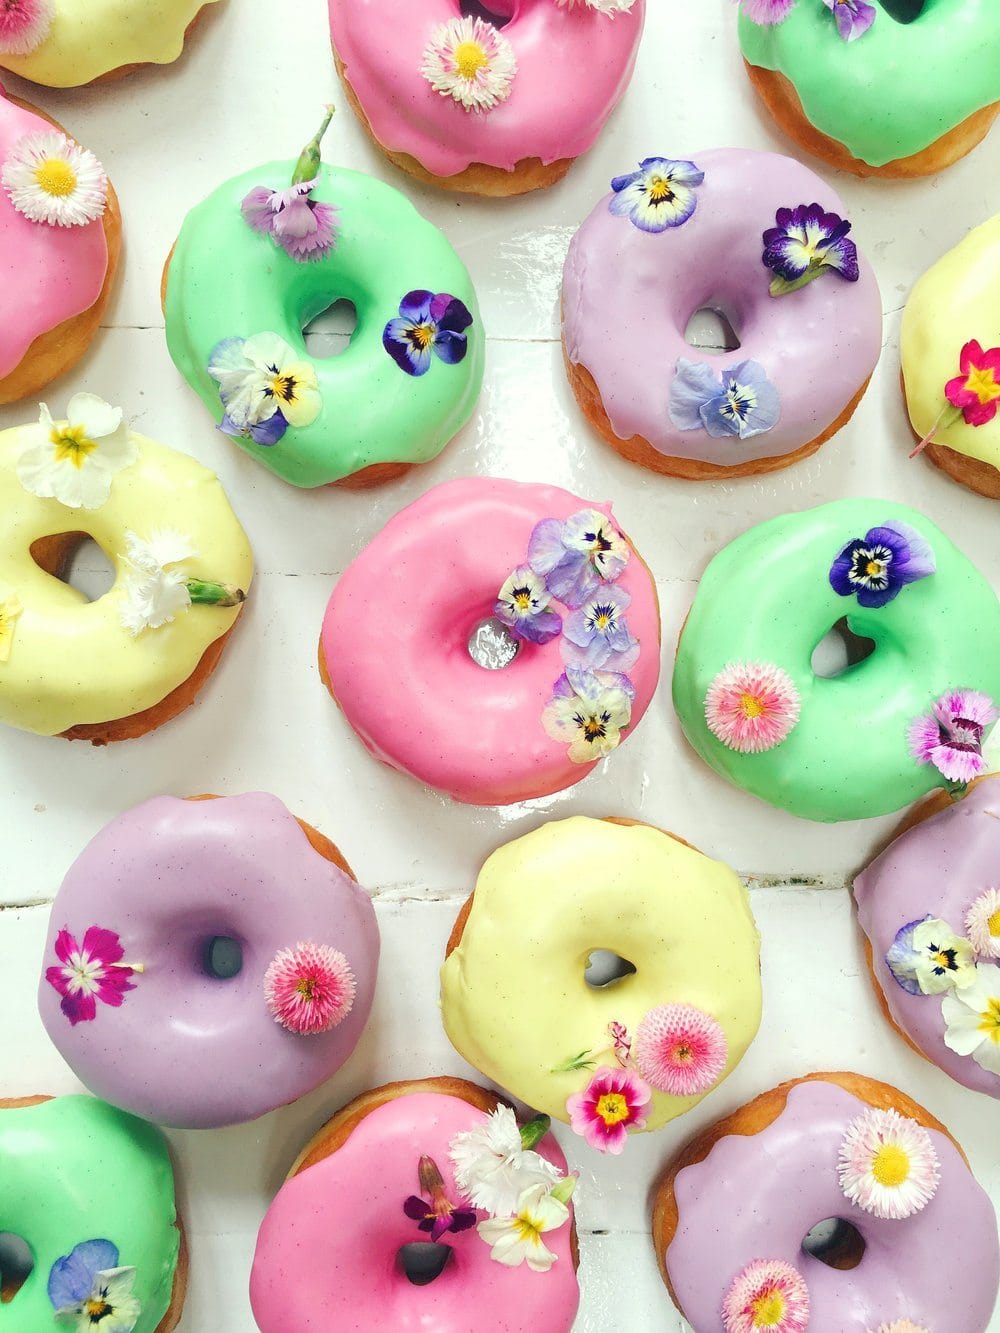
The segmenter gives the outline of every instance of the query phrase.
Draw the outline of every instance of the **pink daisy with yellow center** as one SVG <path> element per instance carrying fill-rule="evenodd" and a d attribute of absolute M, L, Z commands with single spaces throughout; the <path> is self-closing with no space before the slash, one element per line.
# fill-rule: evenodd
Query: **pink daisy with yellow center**
<path fill-rule="evenodd" d="M 35 50 L 48 35 L 54 12 L 54 0 L 0 0 L 0 52 L 6 54 L 25 55 Z"/>
<path fill-rule="evenodd" d="M 723 1302 L 722 1317 L 726 1333 L 756 1333 L 765 1329 L 772 1333 L 803 1333 L 809 1323 L 810 1303 L 808 1288 L 800 1273 L 790 1264 L 781 1260 L 753 1260 L 733 1281 Z"/>
<path fill-rule="evenodd" d="M 351 1011 L 356 993 L 355 976 L 345 955 L 333 947 L 300 941 L 294 948 L 280 950 L 267 968 L 264 979 L 264 993 L 268 1008 L 277 1023 L 296 1034 L 309 1035 L 328 1031 L 343 1021 Z"/>
<path fill-rule="evenodd" d="M 729 663 L 713 680 L 706 694 L 705 715 L 708 728 L 726 747 L 741 753 L 760 753 L 774 748 L 786 738 L 798 720 L 800 711 L 800 694 L 791 678 L 784 670 L 772 663 Z"/>
<path fill-rule="evenodd" d="M 634 1045 L 635 1060 L 644 1079 L 653 1087 L 674 1096 L 697 1095 L 708 1091 L 719 1079 L 727 1061 L 727 1041 L 724 1031 L 715 1018 L 694 1006 L 686 1004 L 660 1005 L 646 1013 L 637 1028 Z"/>

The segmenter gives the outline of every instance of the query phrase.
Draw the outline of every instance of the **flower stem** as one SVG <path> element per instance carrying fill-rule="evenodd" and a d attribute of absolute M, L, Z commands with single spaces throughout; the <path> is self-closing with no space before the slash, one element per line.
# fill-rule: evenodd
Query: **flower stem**
<path fill-rule="evenodd" d="M 292 178 L 291 184 L 295 185 L 313 180 L 317 176 L 321 163 L 321 142 L 336 110 L 332 104 L 327 104 L 326 109 L 326 114 L 318 131 L 302 151 L 298 159 Z"/>
<path fill-rule="evenodd" d="M 579 1177 L 574 1174 L 570 1174 L 560 1180 L 551 1190 L 551 1196 L 563 1204 L 567 1204 L 574 1193 Z"/>
<path fill-rule="evenodd" d="M 245 592 L 232 585 L 200 580 L 192 578 L 187 580 L 186 584 L 192 603 L 231 607 L 236 606 L 245 601 Z"/>
<path fill-rule="evenodd" d="M 818 261 L 812 260 L 809 264 L 804 273 L 794 280 L 789 280 L 777 275 L 770 283 L 769 292 L 772 297 L 778 297 L 789 294 L 801 289 L 815 279 L 821 276 L 826 266 L 822 260 Z"/>
<path fill-rule="evenodd" d="M 542 1114 L 525 1123 L 520 1128 L 520 1134 L 523 1150 L 533 1149 L 550 1129 L 551 1119 L 547 1114 Z"/>
<path fill-rule="evenodd" d="M 948 428 L 955 423 L 962 414 L 960 409 L 947 402 L 944 407 L 926 434 L 909 454 L 908 458 L 912 459 L 922 452 L 927 445 L 933 441 L 933 437 L 940 428 Z"/>
<path fill-rule="evenodd" d="M 953 782 L 949 781 L 944 784 L 944 788 L 952 800 L 956 802 L 963 798 L 969 784 L 963 782 Z"/>

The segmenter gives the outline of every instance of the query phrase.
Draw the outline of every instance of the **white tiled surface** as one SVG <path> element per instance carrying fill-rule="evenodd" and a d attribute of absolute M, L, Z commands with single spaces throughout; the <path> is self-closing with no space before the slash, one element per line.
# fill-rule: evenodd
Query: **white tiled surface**
<path fill-rule="evenodd" d="M 633 1140 L 621 1161 L 604 1161 L 560 1130 L 573 1164 L 581 1170 L 582 1298 L 577 1333 L 681 1329 L 656 1273 L 647 1228 L 649 1186 L 662 1161 L 695 1130 L 782 1078 L 822 1067 L 854 1068 L 898 1084 L 944 1120 L 962 1141 L 982 1182 L 1000 1199 L 995 1103 L 958 1087 L 910 1052 L 883 1023 L 869 990 L 844 882 L 893 826 L 893 819 L 826 827 L 797 820 L 730 789 L 686 749 L 668 699 L 671 650 L 701 571 L 715 550 L 756 521 L 845 495 L 880 495 L 920 507 L 1000 582 L 995 508 L 905 455 L 911 443 L 897 388 L 899 311 L 914 277 L 997 207 L 1000 133 L 943 177 L 906 185 L 835 177 L 862 244 L 874 260 L 885 302 L 885 352 L 869 393 L 848 428 L 814 458 L 790 471 L 722 486 L 671 482 L 631 467 L 589 433 L 562 378 L 556 311 L 561 261 L 573 230 L 616 174 L 655 152 L 686 157 L 717 144 L 789 150 L 752 100 L 736 49 L 731 0 L 654 0 L 634 85 L 596 149 L 557 188 L 526 199 L 495 204 L 432 192 L 397 175 L 373 149 L 347 109 L 332 70 L 323 0 L 296 0 L 294 21 L 279 21 L 262 0 L 232 0 L 209 9 L 179 64 L 88 92 L 34 90 L 11 77 L 9 87 L 47 110 L 104 159 L 124 203 L 126 268 L 102 334 L 80 367 L 46 392 L 53 409 L 82 387 L 121 403 L 139 430 L 197 455 L 219 471 L 255 545 L 260 573 L 245 619 L 201 704 L 147 739 L 103 750 L 6 731 L 0 752 L 3 858 L 0 923 L 0 1095 L 71 1091 L 78 1086 L 44 1036 L 33 999 L 49 903 L 66 868 L 89 837 L 119 811 L 152 794 L 269 789 L 335 839 L 375 896 L 385 948 L 373 1023 L 352 1060 L 323 1090 L 250 1126 L 212 1133 L 172 1133 L 192 1245 L 191 1287 L 182 1330 L 253 1333 L 245 1286 L 257 1225 L 293 1156 L 330 1111 L 361 1090 L 391 1078 L 467 1070 L 445 1040 L 436 1009 L 436 971 L 456 910 L 490 849 L 550 817 L 574 813 L 632 815 L 673 830 L 747 874 L 764 940 L 765 1023 L 741 1069 L 694 1114 L 658 1135 Z M 473 472 L 555 482 L 591 498 L 608 498 L 655 573 L 662 601 L 665 682 L 637 734 L 604 769 L 559 797 L 498 811 L 456 807 L 370 761 L 330 702 L 315 673 L 315 644 L 325 600 L 337 574 L 389 516 L 436 481 Z M 293 158 L 331 96 L 340 110 L 326 144 L 328 159 L 369 171 L 404 189 L 447 232 L 474 273 L 490 338 L 486 390 L 472 423 L 437 462 L 378 492 L 301 492 L 285 486 L 226 442 L 170 365 L 157 298 L 161 265 L 187 209 L 225 177 L 275 157 Z M 28 407 L 0 409 L 0 428 L 29 419 Z"/>

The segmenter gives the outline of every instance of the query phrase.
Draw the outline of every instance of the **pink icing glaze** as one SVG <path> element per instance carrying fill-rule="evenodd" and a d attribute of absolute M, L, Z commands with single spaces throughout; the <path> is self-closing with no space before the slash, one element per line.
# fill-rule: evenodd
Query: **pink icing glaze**
<path fill-rule="evenodd" d="M 107 270 L 108 254 L 102 219 L 79 227 L 64 228 L 30 221 L 13 207 L 4 189 L 0 188 L 0 279 L 4 300 L 4 317 L 0 322 L 0 379 L 17 368 L 35 338 L 89 309 L 100 296 Z M 0 85 L 0 166 L 22 137 L 53 129 L 38 115 L 11 103 Z"/>
<path fill-rule="evenodd" d="M 254 793 L 203 802 L 157 797 L 116 818 L 95 837 L 72 866 L 54 902 L 39 991 L 40 1016 L 52 1040 L 78 1076 L 98 1097 L 160 1124 L 188 1128 L 216 1127 L 250 1120 L 311 1091 L 340 1068 L 356 1046 L 372 1004 L 380 941 L 372 904 L 363 889 L 313 849 L 288 809 L 273 795 Z M 347 955 L 358 984 L 352 1010 L 338 1026 L 323 1034 L 300 1037 L 276 1024 L 265 1004 L 262 978 L 276 952 L 303 940 L 332 946 Z M 60 994 L 45 980 L 44 967 L 55 963 L 55 934 L 64 927 L 80 942 L 88 927 L 95 924 L 120 934 L 126 961 L 145 964 L 119 1009 L 98 1002 L 96 1019 L 72 1025 L 60 1010 Z M 201 964 L 205 943 L 218 935 L 236 938 L 243 948 L 243 970 L 228 982 L 208 975 Z"/>
<path fill-rule="evenodd" d="M 631 11 L 610 17 L 584 5 L 564 10 L 552 0 L 492 0 L 492 12 L 510 18 L 502 30 L 514 48 L 518 66 L 509 98 L 486 113 L 467 112 L 455 99 L 438 94 L 420 73 L 424 51 L 435 27 L 461 14 L 458 0 L 329 0 L 332 41 L 378 141 L 390 151 L 408 153 L 435 175 L 452 177 L 476 162 L 511 171 L 523 159 L 539 158 L 545 163 L 578 156 L 591 147 L 631 79 L 645 18 L 645 0 L 636 0 Z"/>
<path fill-rule="evenodd" d="M 767 291 L 772 273 L 761 263 L 763 231 L 774 226 L 776 209 L 816 201 L 842 217 L 850 216 L 843 202 L 820 178 L 796 160 L 775 154 L 725 149 L 695 153 L 692 159 L 706 176 L 696 191 L 697 209 L 686 223 L 660 233 L 644 233 L 627 218 L 612 216 L 607 195 L 578 230 L 568 253 L 563 282 L 563 337 L 570 362 L 585 367 L 596 381 L 615 433 L 624 440 L 639 434 L 664 455 L 728 465 L 792 452 L 821 434 L 838 417 L 874 369 L 880 353 L 882 336 L 881 300 L 873 269 L 859 252 L 861 274 L 856 284 L 828 274 L 794 293 L 775 299 Z M 669 419 L 669 397 L 678 358 L 709 364 L 716 373 L 749 359 L 759 362 L 780 394 L 781 416 L 774 428 L 741 442 L 736 436 L 714 439 L 703 430 L 681 431 Z M 707 306 L 725 311 L 742 342 L 738 350 L 717 355 L 689 346 L 683 335 L 691 315 Z M 622 162 L 623 174 L 636 166 Z"/>
<path fill-rule="evenodd" d="M 610 504 L 594 504 L 551 486 L 477 477 L 441 483 L 394 517 L 348 568 L 331 594 L 320 643 L 334 693 L 350 723 L 377 759 L 463 801 L 475 804 L 503 804 L 553 793 L 576 783 L 594 766 L 570 761 L 565 744 L 545 734 L 541 714 L 564 667 L 558 639 L 543 646 L 526 643 L 508 668 L 491 672 L 477 665 L 467 651 L 469 636 L 480 620 L 491 615 L 500 589 L 508 574 L 525 561 L 531 532 L 542 518 L 565 518 L 590 507 L 612 516 Z M 628 739 L 652 698 L 659 676 L 659 609 L 653 579 L 634 552 L 617 584 L 632 597 L 626 621 L 642 648 L 629 674 L 636 691 Z"/>
<path fill-rule="evenodd" d="M 260 1228 L 250 1282 L 251 1307 L 261 1333 L 327 1333 L 335 1328 L 361 1333 L 450 1333 L 520 1333 L 533 1328 L 545 1333 L 569 1333 L 578 1305 L 578 1288 L 570 1251 L 570 1225 L 545 1233 L 544 1242 L 558 1259 L 547 1273 L 505 1266 L 490 1259 L 490 1246 L 472 1229 L 443 1237 L 454 1253 L 439 1277 L 426 1286 L 412 1285 L 396 1262 L 400 1246 L 427 1238 L 403 1212 L 403 1201 L 418 1190 L 417 1167 L 421 1152 L 432 1156 L 441 1172 L 449 1199 L 459 1200 L 447 1148 L 453 1136 L 483 1123 L 484 1113 L 457 1098 L 437 1093 L 416 1092 L 381 1105 L 365 1117 L 339 1150 L 288 1180 L 275 1198 Z M 565 1173 L 566 1159 L 550 1135 L 535 1149 Z"/>
<path fill-rule="evenodd" d="M 704 1161 L 681 1170 L 674 1182 L 680 1223 L 665 1256 L 670 1281 L 685 1315 L 699 1333 L 722 1333 L 721 1306 L 731 1282 L 754 1258 L 781 1259 L 795 1266 L 808 1284 L 811 1306 L 809 1333 L 863 1333 L 904 1317 L 937 1333 L 985 1333 L 1000 1283 L 1000 1254 L 994 1208 L 949 1138 L 930 1129 L 942 1176 L 933 1198 L 923 1209 L 905 1220 L 880 1220 L 849 1202 L 839 1186 L 837 1163 L 839 1147 L 848 1124 L 867 1105 L 837 1085 L 813 1081 L 793 1087 L 782 1115 L 757 1135 L 729 1135 L 718 1141 Z M 830 1217 L 844 1219 L 859 1231 L 867 1246 L 860 1264 L 852 1270 L 834 1270 L 801 1249 L 801 1242 L 815 1224 Z"/>
<path fill-rule="evenodd" d="M 958 935 L 964 934 L 966 911 L 985 889 L 1000 885 L 1000 776 L 979 782 L 964 798 L 901 835 L 855 879 L 854 888 L 860 926 L 872 944 L 874 976 L 884 994 L 894 1021 L 929 1059 L 957 1081 L 975 1090 L 1000 1098 L 1000 1077 L 978 1065 L 972 1057 L 959 1056 L 945 1045 L 941 995 L 910 995 L 896 982 L 884 959 L 898 931 L 909 922 L 928 915 L 946 921 Z M 997 966 L 981 958 L 980 966 Z"/>

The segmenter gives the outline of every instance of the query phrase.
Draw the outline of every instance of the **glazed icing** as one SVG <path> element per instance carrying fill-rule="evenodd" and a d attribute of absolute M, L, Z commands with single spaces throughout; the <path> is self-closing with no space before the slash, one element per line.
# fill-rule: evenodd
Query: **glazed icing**
<path fill-rule="evenodd" d="M 16 595 L 25 610 L 18 620 L 9 661 L 0 664 L 0 721 L 44 735 L 55 735 L 78 724 L 106 722 L 131 715 L 156 705 L 193 673 L 206 649 L 234 625 L 240 607 L 196 606 L 161 628 L 133 637 L 120 623 L 127 530 L 146 536 L 166 526 L 188 534 L 198 555 L 185 562 L 193 577 L 249 587 L 253 571 L 251 547 L 215 475 L 192 458 L 137 434 L 130 435 L 140 451 L 138 460 L 115 476 L 109 499 L 97 510 L 69 509 L 57 500 L 37 497 L 23 488 L 16 475 L 17 458 L 26 441 L 26 427 L 0 432 L 0 591 Z M 115 567 L 116 582 L 109 592 L 94 602 L 41 569 L 30 556 L 30 546 L 40 538 L 77 531 L 92 537 Z"/>
<path fill-rule="evenodd" d="M 134 1292 L 143 1305 L 134 1333 L 154 1333 L 170 1305 L 179 1248 L 172 1167 L 164 1138 L 156 1128 L 90 1097 L 70 1094 L 28 1107 L 0 1108 L 0 1229 L 22 1236 L 31 1248 L 35 1268 L 10 1303 L 0 1303 L 0 1331 L 17 1333 L 58 1327 L 46 1288 L 52 1266 L 85 1240 L 108 1239 L 119 1248 L 120 1265 L 136 1267 Z"/>
<path fill-rule="evenodd" d="M 688 740 L 711 767 L 734 784 L 803 818 L 827 821 L 859 819 L 893 812 L 943 783 L 937 769 L 914 761 L 907 746 L 907 727 L 949 689 L 978 689 L 1000 700 L 1000 606 L 991 585 L 938 528 L 918 512 L 885 500 L 847 499 L 771 520 L 747 531 L 714 557 L 703 575 L 678 648 L 673 681 L 673 702 Z M 789 674 L 801 696 L 801 717 L 784 741 L 764 754 L 739 753 L 722 745 L 705 722 L 705 696 L 715 675 L 731 662 L 772 662 Z M 913 526 L 931 543 L 938 571 L 903 589 L 899 596 L 881 609 L 868 609 L 834 591 L 828 579 L 832 563 L 846 542 L 891 519 Z M 811 669 L 811 654 L 829 630 L 845 615 L 852 631 L 877 643 L 872 656 L 835 678 L 818 678 Z"/>
<path fill-rule="evenodd" d="M 1000 777 L 991 777 L 978 782 L 962 799 L 902 834 L 858 876 L 853 885 L 860 926 L 872 944 L 874 974 L 894 1021 L 927 1057 L 958 1082 L 978 1091 L 1000 1098 L 1000 1078 L 969 1058 L 958 1055 L 944 1043 L 945 1024 L 940 996 L 909 994 L 896 982 L 884 958 L 898 931 L 909 922 L 927 915 L 947 922 L 960 936 L 964 932 L 965 914 L 978 895 L 997 884 L 1000 859 Z M 979 966 L 990 966 L 989 960 L 981 960 Z"/>
<path fill-rule="evenodd" d="M 797 4 L 779 26 L 759 26 L 740 13 L 739 38 L 744 57 L 751 65 L 782 73 L 795 87 L 807 118 L 815 128 L 845 145 L 852 155 L 875 167 L 919 153 L 974 113 L 1000 99 L 1000 12 L 993 0 L 929 0 L 918 17 L 908 24 L 897 22 L 879 5 L 875 23 L 856 41 L 846 42 L 838 36 L 828 6 L 811 2 Z M 933 99 L 926 96 L 928 87 L 935 89 Z"/>
<path fill-rule="evenodd" d="M 454 1254 L 439 1277 L 424 1287 L 412 1285 L 395 1261 L 400 1246 L 425 1238 L 403 1212 L 403 1202 L 416 1189 L 418 1155 L 430 1154 L 441 1171 L 449 1198 L 459 1199 L 447 1148 L 454 1135 L 482 1125 L 486 1114 L 456 1097 L 417 1091 L 378 1106 L 360 1121 L 341 1148 L 286 1181 L 266 1214 L 259 1233 L 250 1282 L 252 1312 L 262 1333 L 349 1328 L 356 1333 L 467 1333 L 473 1308 L 477 1333 L 496 1333 L 533 1328 L 552 1333 L 570 1333 L 579 1299 L 567 1225 L 545 1234 L 545 1243 L 558 1259 L 548 1272 L 538 1273 L 492 1261 L 489 1247 L 473 1229 L 444 1236 Z M 535 1149 L 564 1172 L 567 1162 L 549 1135 Z"/>
<path fill-rule="evenodd" d="M 338 214 L 338 243 L 323 259 L 298 263 L 247 224 L 240 212 L 241 201 L 257 185 L 286 190 L 296 164 L 284 161 L 260 167 L 227 182 L 187 215 L 170 262 L 165 308 L 168 347 L 176 365 L 218 422 L 224 415 L 217 382 L 208 374 L 210 354 L 221 340 L 273 331 L 309 360 L 301 329 L 338 299 L 353 301 L 359 319 L 349 347 L 334 359 L 314 360 L 323 407 L 311 426 L 291 428 L 276 446 L 263 446 L 243 438 L 235 442 L 293 485 L 314 487 L 338 480 L 371 465 L 386 462 L 420 463 L 435 457 L 470 418 L 481 389 L 486 341 L 475 292 L 468 271 L 441 231 L 425 220 L 402 193 L 362 173 L 322 165 L 312 199 L 334 205 Z M 437 361 L 428 373 L 417 378 L 403 372 L 382 346 L 383 329 L 399 313 L 400 300 L 412 290 L 447 292 L 461 300 L 473 316 L 465 359 L 454 366 Z"/>
<path fill-rule="evenodd" d="M 901 358 L 908 413 L 913 429 L 921 438 L 930 431 L 945 405 L 944 385 L 959 374 L 959 356 L 965 343 L 976 338 L 986 350 L 1000 344 L 1000 214 L 970 231 L 962 241 L 933 265 L 915 284 L 904 310 L 901 328 Z M 961 416 L 953 423 L 934 430 L 933 440 L 972 458 L 1000 468 L 1000 414 L 992 422 L 976 427 L 967 425 Z"/>
<path fill-rule="evenodd" d="M 514 48 L 518 69 L 508 99 L 484 113 L 468 113 L 459 103 L 436 92 L 420 72 L 425 49 L 436 26 L 461 15 L 459 0 L 425 0 L 417 6 L 402 0 L 328 0 L 333 46 L 377 139 L 388 151 L 408 153 L 436 176 L 453 177 L 476 162 L 512 171 L 521 160 L 536 158 L 546 164 L 578 156 L 591 147 L 630 82 L 645 18 L 645 0 L 636 0 L 631 10 L 611 17 L 582 4 L 566 10 L 549 0 L 494 0 L 492 11 L 510 20 L 501 29 Z"/>
<path fill-rule="evenodd" d="M 53 23 L 47 37 L 32 53 L 21 56 L 0 52 L 0 65 L 31 81 L 53 87 L 78 87 L 111 72 L 135 64 L 169 64 L 181 54 L 187 29 L 204 5 L 215 0 L 55 0 Z"/>
<path fill-rule="evenodd" d="M 99 1096 L 158 1123 L 185 1128 L 215 1127 L 251 1120 L 312 1090 L 342 1067 L 358 1042 L 371 1008 L 379 953 L 378 929 L 369 896 L 350 877 L 314 849 L 284 804 L 271 794 L 255 793 L 200 802 L 159 796 L 114 819 L 89 843 L 68 872 L 53 905 L 44 963 L 55 964 L 56 933 L 65 928 L 79 941 L 92 924 L 118 933 L 127 959 L 145 965 L 119 1008 L 99 1003 L 97 1018 L 72 1025 L 60 1009 L 60 996 L 42 973 L 38 1006 L 49 1036 L 82 1081 Z M 276 1024 L 264 1002 L 263 977 L 276 953 L 301 941 L 331 946 L 346 955 L 358 983 L 353 1006 L 341 1023 L 325 1033 L 299 1036 Z M 236 939 L 242 945 L 243 969 L 228 982 L 207 974 L 202 964 L 204 945 L 216 935 Z"/>
<path fill-rule="evenodd" d="M 499 590 L 510 572 L 524 563 L 532 530 L 543 518 L 565 519 L 590 506 L 611 517 L 611 504 L 592 504 L 558 488 L 476 476 L 439 484 L 396 515 L 350 565 L 332 592 L 323 623 L 320 647 L 333 691 L 348 721 L 377 759 L 461 801 L 487 806 L 543 796 L 575 784 L 594 767 L 569 760 L 566 744 L 545 734 L 541 715 L 563 666 L 558 639 L 543 646 L 527 643 L 505 670 L 487 671 L 471 658 L 466 647 L 474 627 L 493 612 Z M 627 621 L 642 650 L 630 674 L 636 692 L 625 740 L 636 727 L 651 699 L 659 676 L 659 614 L 654 582 L 634 552 L 616 585 L 632 596 Z M 413 614 L 417 594 L 421 613 Z"/>
<path fill-rule="evenodd" d="M 733 870 L 654 828 L 575 817 L 546 825 L 503 846 L 487 860 L 477 880 L 471 913 L 460 942 L 441 967 L 442 1018 L 449 1039 L 466 1060 L 523 1102 L 567 1122 L 566 1099 L 586 1086 L 590 1072 L 553 1070 L 579 1051 L 603 1051 L 596 1064 L 615 1065 L 607 1028 L 612 1020 L 623 1023 L 632 1035 L 646 1012 L 663 1003 L 694 1004 L 720 1022 L 727 1039 L 726 1077 L 740 1061 L 758 1029 L 761 1013 L 759 942 L 746 891 Z M 588 957 L 594 949 L 608 949 L 633 963 L 637 971 L 607 988 L 590 988 L 584 978 Z M 654 1090 L 645 1128 L 654 1131 L 697 1104 L 702 1096 L 678 1097 Z M 539 986 L 544 984 L 545 1004 L 539 1004 Z"/>
<path fill-rule="evenodd" d="M 0 380 L 17 368 L 32 342 L 42 334 L 91 308 L 100 296 L 108 268 L 108 252 L 103 222 L 99 219 L 86 225 L 66 228 L 33 222 L 15 209 L 5 190 L 0 189 L 0 280 L 4 290 L 5 316 L 0 323 Z M 52 130 L 51 123 L 35 113 L 10 102 L 0 84 L 0 165 L 22 137 Z"/>
<path fill-rule="evenodd" d="M 769 296 L 770 274 L 761 261 L 762 234 L 775 225 L 776 209 L 817 201 L 842 217 L 849 216 L 846 206 L 815 173 L 787 156 L 719 148 L 695 154 L 693 160 L 705 174 L 693 216 L 680 226 L 649 234 L 608 209 L 614 194 L 605 196 L 576 233 L 567 257 L 563 282 L 563 337 L 569 362 L 584 366 L 596 380 L 606 412 L 618 437 L 641 436 L 663 455 L 731 465 L 792 452 L 817 437 L 839 417 L 874 369 L 882 346 L 881 300 L 872 266 L 860 255 L 861 276 L 855 284 L 831 274 L 781 299 Z M 774 428 L 748 438 L 713 439 L 705 430 L 682 431 L 671 422 L 669 407 L 674 368 L 679 358 L 707 364 L 717 373 L 751 358 L 761 364 L 780 395 L 781 416 Z M 683 334 L 692 315 L 705 306 L 725 310 L 742 343 L 737 351 L 716 354 L 688 345 Z"/>
<path fill-rule="evenodd" d="M 989 1198 L 972 1175 L 952 1140 L 937 1130 L 928 1130 L 940 1164 L 941 1178 L 933 1198 L 922 1210 L 903 1220 L 881 1220 L 850 1202 L 839 1185 L 837 1155 L 847 1126 L 868 1104 L 834 1084 L 815 1080 L 793 1086 L 782 1114 L 760 1133 L 728 1135 L 716 1142 L 706 1159 L 681 1170 L 673 1183 L 679 1212 L 677 1231 L 665 1254 L 668 1276 L 684 1315 L 700 1333 L 723 1329 L 719 1312 L 729 1284 L 752 1260 L 763 1257 L 790 1262 L 807 1282 L 810 1298 L 809 1333 L 864 1333 L 905 1317 L 920 1327 L 951 1333 L 986 1333 L 1000 1281 L 996 1219 Z M 848 1222 L 859 1231 L 867 1246 L 860 1264 L 852 1270 L 833 1269 L 800 1248 L 812 1226 L 832 1216 Z"/>

